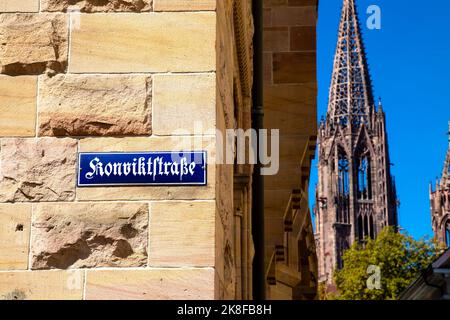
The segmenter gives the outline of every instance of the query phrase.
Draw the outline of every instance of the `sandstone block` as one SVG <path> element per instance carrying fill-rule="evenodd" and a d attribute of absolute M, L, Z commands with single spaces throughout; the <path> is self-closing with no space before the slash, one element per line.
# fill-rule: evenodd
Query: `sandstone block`
<path fill-rule="evenodd" d="M 194 12 L 188 13 L 183 12 L 179 13 L 119 14 L 108 14 L 96 15 L 80 14 L 79 27 L 72 30 L 70 73 L 83 73 L 87 72 L 98 73 L 156 72 L 192 72 L 211 71 L 215 70 L 215 50 L 216 18 L 214 12 Z"/>
<path fill-rule="evenodd" d="M 90 270 L 87 272 L 86 295 L 86 300 L 123 300 L 127 299 L 134 300 L 199 300 L 214 299 L 214 268 L 190 269 L 179 269 L 173 268 L 171 269 L 126 270 Z"/>
<path fill-rule="evenodd" d="M 38 12 L 39 8 L 39 0 L 4 0 L 0 1 L 0 12 Z"/>
<path fill-rule="evenodd" d="M 272 52 L 289 51 L 290 48 L 289 43 L 289 31 L 288 27 L 276 27 L 268 28 L 266 27 L 264 31 L 264 44 L 263 42 L 264 51 Z"/>
<path fill-rule="evenodd" d="M 159 187 L 144 186 L 140 187 L 125 187 L 103 188 L 92 187 L 86 188 L 77 188 L 77 199 L 81 201 L 112 200 L 123 200 L 127 201 L 134 200 L 191 200 L 193 199 L 206 200 L 215 198 L 215 167 L 214 163 L 215 155 L 215 138 L 209 137 L 188 137 L 184 136 L 162 137 L 153 137 L 107 138 L 88 138 L 80 140 L 80 152 L 128 152 L 151 151 L 187 151 L 192 150 L 197 151 L 206 150 L 208 159 L 207 174 L 207 185 L 196 187 L 191 186 Z"/>
<path fill-rule="evenodd" d="M 69 271 L 38 271 L 16 272 L 0 272 L 0 299 L 11 300 L 81 300 L 83 296 L 84 272 L 79 270 L 73 270 Z"/>
<path fill-rule="evenodd" d="M 31 211 L 32 209 L 30 204 L 0 204 L 0 269 L 8 270 L 21 269 L 27 269 L 28 265 L 29 239 L 31 215 Z"/>
<path fill-rule="evenodd" d="M 212 10 L 216 10 L 216 0 L 154 0 L 154 11 L 187 11 Z"/>
<path fill-rule="evenodd" d="M 316 51 L 316 30 L 315 26 L 304 26 L 302 27 L 292 27 L 290 33 L 290 42 L 291 50 L 296 51 Z"/>
<path fill-rule="evenodd" d="M 52 74 L 64 71 L 67 65 L 68 33 L 68 19 L 66 15 L 62 14 L 0 14 L 0 21 L 0 60 L 1 72 L 5 74 L 15 75 L 26 74 L 38 74 L 46 72 Z"/>
<path fill-rule="evenodd" d="M 136 203 L 67 203 L 65 204 L 41 204 L 36 207 L 32 224 L 32 247 L 31 264 L 33 269 L 57 268 L 59 269 L 93 267 L 135 267 L 147 265 L 148 224 L 148 204 Z"/>
<path fill-rule="evenodd" d="M 215 74 L 202 74 L 200 75 L 156 75 L 154 78 L 154 99 L 153 103 L 154 127 L 153 133 L 160 135 L 195 134 L 214 133 L 216 106 L 215 100 L 216 92 L 216 79 Z M 203 130 L 196 133 L 195 130 Z"/>
<path fill-rule="evenodd" d="M 272 59 L 272 55 L 274 55 L 270 52 L 264 52 L 263 56 L 264 78 L 264 84 L 271 84 L 272 82 L 272 74 L 273 70 Z"/>
<path fill-rule="evenodd" d="M 150 11 L 151 8 L 152 0 L 105 0 L 101 1 L 95 0 L 41 0 L 41 11 L 51 11 L 49 12 L 60 11 L 65 12 L 69 11 L 90 12 L 141 12 Z"/>
<path fill-rule="evenodd" d="M 265 8 L 270 7 L 283 6 L 288 4 L 288 0 L 263 0 L 263 5 Z M 304 0 L 300 0 L 302 1 Z"/>
<path fill-rule="evenodd" d="M 0 136 L 35 136 L 36 106 L 37 77 L 29 76 L 13 77 L 5 76 L 0 76 Z"/>
<path fill-rule="evenodd" d="M 317 21 L 317 7 L 314 5 L 310 6 L 281 6 L 272 8 L 272 22 L 273 26 L 314 26 Z"/>
<path fill-rule="evenodd" d="M 316 56 L 315 52 L 283 52 L 281 53 L 274 53 L 273 58 L 273 82 L 276 84 L 312 83 L 316 82 Z"/>
<path fill-rule="evenodd" d="M 77 149 L 77 141 L 70 139 L 43 138 L 41 139 L 1 139 L 0 164 L 0 202 L 16 202 L 55 201 L 72 201 L 75 197 L 75 168 Z"/>
<path fill-rule="evenodd" d="M 149 256 L 150 266 L 198 266 L 214 266 L 215 256 L 215 202 L 155 202 L 151 204 L 150 243 Z"/>
<path fill-rule="evenodd" d="M 304 134 L 309 133 L 314 136 L 317 131 L 315 91 L 316 87 L 316 83 L 307 83 L 303 84 L 292 84 L 268 85 L 264 87 L 265 97 L 264 96 L 265 110 L 268 116 L 264 120 L 264 127 L 270 129 L 280 129 L 281 135 Z M 299 144 L 296 145 L 298 149 Z"/>
<path fill-rule="evenodd" d="M 152 93 L 151 80 L 150 76 L 137 75 L 133 76 L 127 75 L 57 75 L 51 78 L 44 76 L 40 78 L 39 95 L 39 134 L 43 136 L 91 136 L 100 135 L 104 136 L 111 135 L 151 135 L 151 99 Z"/>

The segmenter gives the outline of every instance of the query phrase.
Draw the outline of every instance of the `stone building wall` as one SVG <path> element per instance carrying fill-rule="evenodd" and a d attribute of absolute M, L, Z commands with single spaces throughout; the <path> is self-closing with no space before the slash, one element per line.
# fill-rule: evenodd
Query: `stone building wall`
<path fill-rule="evenodd" d="M 317 290 L 317 260 L 308 201 L 308 192 L 311 163 L 315 151 L 317 131 L 317 116 L 316 44 L 317 0 L 264 0 L 264 127 L 270 129 L 279 129 L 280 164 L 278 174 L 265 177 L 265 218 L 267 281 L 267 297 L 271 299 L 312 299 L 316 297 Z"/>
<path fill-rule="evenodd" d="M 249 124 L 249 93 L 251 74 L 240 71 L 245 65 L 238 57 L 239 50 L 250 57 L 252 30 L 250 0 L 242 8 L 232 1 L 200 0 L 75 1 L 61 0 L 1 0 L 0 8 L 0 299 L 207 299 L 236 297 L 235 288 L 241 288 L 241 270 L 236 271 L 233 202 L 233 181 L 236 169 L 232 166 L 209 164 L 206 187 L 144 187 L 76 188 L 77 152 L 207 150 L 209 159 L 213 161 L 216 154 L 215 129 L 233 128 L 237 123 L 236 108 L 243 116 L 239 122 Z M 236 49 L 235 10 L 241 10 L 245 41 Z M 239 101 L 247 101 L 235 107 L 237 78 L 247 90 L 239 90 Z M 251 255 L 251 243 L 246 243 L 246 255 Z"/>

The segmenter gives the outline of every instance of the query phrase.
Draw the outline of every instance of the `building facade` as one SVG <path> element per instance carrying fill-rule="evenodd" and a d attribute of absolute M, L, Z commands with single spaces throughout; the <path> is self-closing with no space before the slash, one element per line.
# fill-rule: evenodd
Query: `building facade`
<path fill-rule="evenodd" d="M 381 102 L 375 107 L 370 76 L 354 0 L 344 0 L 343 4 L 333 71 L 329 95 L 329 103 L 326 118 L 321 121 L 318 131 L 318 183 L 316 191 L 315 217 L 316 229 L 315 237 L 318 249 L 319 269 L 319 279 L 331 285 L 334 269 L 342 267 L 342 256 L 344 251 L 356 241 L 363 242 L 366 237 L 375 238 L 384 226 L 397 226 L 397 205 L 395 185 L 391 176 L 385 117 Z"/>
<path fill-rule="evenodd" d="M 279 130 L 279 146 L 280 162 L 278 174 L 265 176 L 264 198 L 265 216 L 265 254 L 267 273 L 267 298 L 272 299 L 315 299 L 317 295 L 317 259 L 308 196 L 311 162 L 315 153 L 317 130 L 317 112 L 316 45 L 317 1 L 300 0 L 301 1 L 264 1 L 264 128 Z"/>
<path fill-rule="evenodd" d="M 192 1 L 157 0 L 119 1 L 14 0 L 0 2 L 1 69 L 0 84 L 0 297 L 8 299 L 216 299 L 251 298 L 251 286 L 252 240 L 248 223 L 236 225 L 233 204 L 234 198 L 245 203 L 239 213 L 243 221 L 248 221 L 251 209 L 248 205 L 251 167 L 215 164 L 214 159 L 218 151 L 215 132 L 238 126 L 244 129 L 251 127 L 252 49 L 253 25 L 251 1 L 212 0 Z M 207 150 L 208 161 L 206 186 L 98 187 L 81 188 L 76 185 L 78 152 L 131 152 Z M 235 174 L 243 177 L 238 184 L 234 179 Z"/>
<path fill-rule="evenodd" d="M 146 0 L 134 1 L 4 0 L 0 7 L 0 299 L 252 299 L 254 247 L 252 235 L 253 165 L 223 161 L 227 151 L 222 139 L 228 129 L 250 129 L 252 125 L 253 47 L 254 24 L 251 0 Z M 267 180 L 264 197 L 270 198 L 265 209 L 277 206 L 277 221 L 266 229 L 268 261 L 277 245 L 285 245 L 283 252 L 293 252 L 281 262 L 290 269 L 275 273 L 279 291 L 285 294 L 286 275 L 292 275 L 290 298 L 305 298 L 315 286 L 315 252 L 306 194 L 310 159 L 314 149 L 316 126 L 308 124 L 316 117 L 315 50 L 311 47 L 315 41 L 316 1 L 287 1 L 264 1 L 274 34 L 266 32 L 275 44 L 292 38 L 292 50 L 278 47 L 273 55 L 273 83 L 267 84 L 265 101 L 268 105 L 266 128 L 287 127 L 281 133 L 280 174 Z M 80 187 L 76 185 L 79 152 L 207 151 L 207 183 L 203 186 L 160 186 Z M 282 240 L 289 233 L 289 250 Z M 290 215 L 283 219 L 286 208 L 291 208 Z M 292 222 L 294 235 L 287 226 Z M 296 72 L 289 73 L 290 64 Z"/>
<path fill-rule="evenodd" d="M 449 123 L 449 146 L 445 160 L 441 178 L 438 182 L 437 180 L 433 191 L 433 186 L 430 184 L 430 198 L 431 208 L 432 226 L 435 238 L 439 243 L 446 244 L 447 247 L 450 247 L 450 121 Z"/>

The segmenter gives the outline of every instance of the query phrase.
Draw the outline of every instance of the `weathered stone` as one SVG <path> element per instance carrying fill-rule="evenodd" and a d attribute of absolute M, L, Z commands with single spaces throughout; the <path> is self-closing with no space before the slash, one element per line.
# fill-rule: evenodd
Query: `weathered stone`
<path fill-rule="evenodd" d="M 288 4 L 288 0 L 263 0 L 263 6 L 266 7 L 270 7 L 283 6 Z M 305 0 L 301 0 L 303 1 Z"/>
<path fill-rule="evenodd" d="M 215 145 L 216 140 L 215 137 L 207 136 L 167 136 L 165 137 L 155 136 L 149 137 L 138 137 L 116 138 L 112 137 L 108 138 L 85 138 L 80 140 L 80 152 L 111 152 L 115 151 L 120 152 L 135 152 L 147 150 L 148 151 L 194 151 L 205 150 L 208 154 L 208 163 L 213 164 L 216 156 Z"/>
<path fill-rule="evenodd" d="M 4 270 L 27 269 L 28 265 L 28 255 L 31 212 L 32 209 L 30 204 L 0 204 L 0 269 Z"/>
<path fill-rule="evenodd" d="M 291 6 L 280 6 L 272 8 L 272 26 L 312 26 L 316 25 L 317 19 L 317 8 L 315 4 L 310 6 L 296 6 L 298 7 Z"/>
<path fill-rule="evenodd" d="M 147 262 L 148 222 L 149 211 L 148 204 L 136 203 L 67 203 L 65 204 L 41 204 L 37 206 L 33 217 L 32 230 L 31 265 L 33 269 L 57 268 L 59 269 L 93 267 L 132 267 L 145 266 Z"/>
<path fill-rule="evenodd" d="M 187 11 L 212 10 L 216 10 L 216 0 L 154 0 L 154 11 Z"/>
<path fill-rule="evenodd" d="M 39 8 L 39 0 L 1 0 L 0 3 L 0 12 L 38 12 Z"/>
<path fill-rule="evenodd" d="M 268 129 L 279 129 L 281 134 L 286 135 L 299 134 L 308 135 L 315 135 L 317 131 L 316 94 L 317 87 L 315 82 L 310 83 L 296 84 L 267 85 L 264 88 L 265 95 L 264 100 L 265 109 L 270 116 L 264 118 L 264 127 Z M 294 146 L 291 150 L 295 150 L 295 144 Z"/>
<path fill-rule="evenodd" d="M 215 284 L 214 279 L 214 268 L 191 269 L 187 268 L 179 269 L 173 268 L 171 269 L 127 270 L 90 270 L 87 272 L 86 291 L 86 300 L 123 300 L 127 299 L 134 300 L 206 300 L 214 299 Z"/>
<path fill-rule="evenodd" d="M 43 138 L 41 139 L 2 139 L 1 144 L 0 161 L 1 165 L 0 178 L 0 202 L 37 201 L 70 201 L 74 199 L 75 195 L 75 168 L 77 149 L 77 141 L 69 139 Z"/>
<path fill-rule="evenodd" d="M 264 51 L 271 52 L 280 52 L 289 51 L 290 47 L 289 42 L 289 27 L 268 27 L 264 29 L 264 41 L 263 45 Z"/>
<path fill-rule="evenodd" d="M 304 26 L 302 27 L 292 27 L 290 30 L 290 44 L 291 50 L 296 51 L 316 51 L 316 30 L 315 26 Z"/>
<path fill-rule="evenodd" d="M 221 282 L 224 286 L 224 295 L 232 289 L 230 288 L 235 286 L 236 267 L 235 262 L 235 255 L 231 244 L 235 242 L 235 219 L 233 207 L 229 204 L 234 203 L 233 174 L 234 170 L 232 165 L 220 165 L 216 171 L 216 233 L 215 240 L 216 246 L 216 271 L 221 280 Z M 242 209 L 242 215 L 246 214 Z"/>
<path fill-rule="evenodd" d="M 216 78 L 215 74 L 205 74 L 197 75 L 158 75 L 154 76 L 154 98 L 153 105 L 154 125 L 153 132 L 158 135 L 203 134 L 206 132 L 210 134 L 214 134 L 216 109 Z M 196 133 L 195 130 L 202 130 Z"/>
<path fill-rule="evenodd" d="M 83 296 L 84 272 L 79 270 L 72 270 L 68 271 L 39 271 L 17 272 L 0 272 L 0 299 L 11 300 L 81 300 Z"/>
<path fill-rule="evenodd" d="M 289 84 L 312 83 L 316 81 L 316 52 L 283 52 L 281 53 L 274 53 L 273 58 L 273 80 L 274 84 Z"/>
<path fill-rule="evenodd" d="M 36 102 L 37 80 L 35 76 L 24 76 L 18 77 L 0 76 L 0 136 L 23 136 L 35 136 L 36 106 Z"/>
<path fill-rule="evenodd" d="M 118 135 L 151 135 L 151 98 L 152 92 L 150 76 L 138 75 L 133 76 L 127 75 L 58 75 L 51 78 L 41 75 L 39 90 L 39 134 L 45 136 L 62 136 L 67 135 L 71 136 Z"/>
<path fill-rule="evenodd" d="M 152 13 L 139 15 L 126 13 L 120 14 L 107 14 L 95 15 L 81 14 L 78 18 L 79 27 L 72 30 L 71 47 L 71 62 L 69 68 L 71 73 L 116 73 L 139 72 L 198 72 L 215 70 L 215 53 L 216 17 L 214 12 L 182 12 L 178 13 Z"/>
<path fill-rule="evenodd" d="M 215 258 L 215 202 L 155 202 L 151 204 L 150 242 L 149 257 L 150 266 L 181 266 L 194 266 L 199 267 L 214 266 Z"/>
<path fill-rule="evenodd" d="M 89 12 L 141 12 L 150 11 L 151 9 L 152 0 L 77 0 L 41 0 L 41 11 L 51 11 L 49 12 L 60 11 L 65 12 L 70 11 Z"/>
<path fill-rule="evenodd" d="M 77 188 L 77 199 L 82 201 L 111 200 L 123 200 L 127 201 L 134 200 L 190 200 L 195 199 L 202 200 L 215 199 L 215 138 L 209 137 L 188 137 L 184 136 L 162 137 L 151 137 L 113 138 L 89 138 L 80 140 L 80 152 L 130 152 L 153 151 L 175 151 L 206 150 L 208 162 L 207 171 L 207 186 L 179 186 L 169 187 L 161 186 L 156 188 L 148 187 L 125 187 L 103 188 L 99 187 Z"/>
<path fill-rule="evenodd" d="M 68 33 L 68 19 L 66 15 L 62 14 L 0 14 L 0 60 L 1 72 L 5 74 L 15 75 L 26 74 L 38 74 L 46 72 L 52 74 L 64 71 L 67 65 Z"/>
<path fill-rule="evenodd" d="M 264 52 L 263 57 L 264 84 L 272 84 L 272 76 L 273 68 L 272 55 L 274 55 L 270 52 Z"/>

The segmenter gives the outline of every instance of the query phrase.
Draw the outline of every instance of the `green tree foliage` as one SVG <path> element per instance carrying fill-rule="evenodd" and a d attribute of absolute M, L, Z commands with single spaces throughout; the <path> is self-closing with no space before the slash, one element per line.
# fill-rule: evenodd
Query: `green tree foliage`
<path fill-rule="evenodd" d="M 363 244 L 355 243 L 350 249 L 346 250 L 343 256 L 344 267 L 340 270 L 335 272 L 334 278 L 338 293 L 334 298 L 346 300 L 392 300 L 397 299 L 403 290 L 432 262 L 443 252 L 443 248 L 435 243 L 426 239 L 415 240 L 407 234 L 395 232 L 392 227 L 387 227 L 379 234 L 375 240 L 367 239 Z"/>

